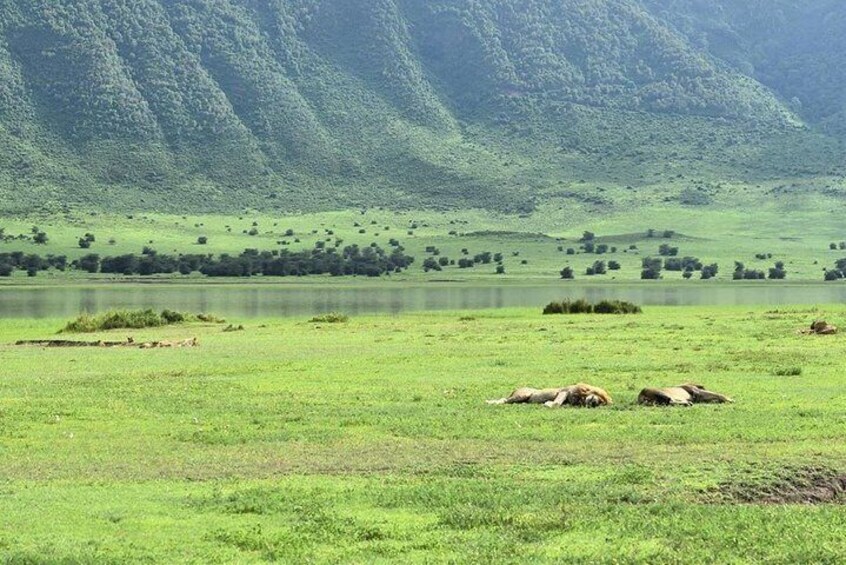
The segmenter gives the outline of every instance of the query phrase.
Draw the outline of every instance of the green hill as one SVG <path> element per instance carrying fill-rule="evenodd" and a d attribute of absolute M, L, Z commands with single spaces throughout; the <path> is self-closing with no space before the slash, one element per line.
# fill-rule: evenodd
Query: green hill
<path fill-rule="evenodd" d="M 617 0 L 0 0 L 0 206 L 7 212 L 84 207 L 117 210 L 232 212 L 247 208 L 293 212 L 361 206 L 486 208 L 522 212 L 550 199 L 604 202 L 590 182 L 632 188 L 666 182 L 679 194 L 715 179 L 754 182 L 768 179 L 842 176 L 846 150 L 846 69 L 839 63 L 846 50 L 846 4 L 833 0 L 789 1 Z M 682 173 L 687 182 L 671 184 Z"/>

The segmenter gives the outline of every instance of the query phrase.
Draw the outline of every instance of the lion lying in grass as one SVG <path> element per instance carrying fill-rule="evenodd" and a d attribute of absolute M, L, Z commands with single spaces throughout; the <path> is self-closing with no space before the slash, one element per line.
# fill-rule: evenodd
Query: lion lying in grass
<path fill-rule="evenodd" d="M 543 404 L 548 407 L 560 407 L 565 405 L 587 407 L 594 407 L 613 404 L 612 399 L 606 391 L 600 388 L 580 383 L 569 387 L 544 389 L 524 388 L 519 388 L 514 391 L 506 398 L 488 400 L 487 403 L 493 405 L 522 403 L 537 404 Z"/>
<path fill-rule="evenodd" d="M 696 403 L 731 403 L 733 400 L 721 394 L 706 390 L 702 385 L 687 384 L 677 386 L 664 388 L 647 388 L 642 390 L 639 395 L 637 400 L 638 404 L 647 405 L 670 405 L 691 406 Z"/>

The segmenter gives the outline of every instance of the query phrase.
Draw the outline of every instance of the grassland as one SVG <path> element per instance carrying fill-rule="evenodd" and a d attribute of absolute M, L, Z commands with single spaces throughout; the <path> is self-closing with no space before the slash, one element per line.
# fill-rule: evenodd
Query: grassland
<path fill-rule="evenodd" d="M 308 318 L 250 320 L 242 332 L 224 333 L 221 326 L 196 324 L 132 331 L 137 340 L 200 338 L 201 348 L 178 350 L 21 348 L 7 343 L 52 336 L 68 320 L 0 321 L 0 560 L 8 562 L 368 562 L 545 561 L 596 562 L 839 562 L 846 550 L 846 511 L 841 504 L 794 504 L 823 489 L 820 478 L 842 477 L 846 468 L 841 365 L 846 347 L 842 337 L 816 338 L 795 333 L 817 315 L 841 323 L 846 309 L 841 306 L 771 310 L 743 308 L 651 308 L 636 316 L 540 316 L 540 309 L 355 317 L 344 323 L 311 323 Z M 609 389 L 616 405 L 596 410 L 484 405 L 518 385 L 550 386 L 585 381 Z M 665 410 L 632 405 L 641 386 L 674 384 L 693 380 L 736 398 L 736 404 Z M 123 332 L 88 335 L 84 339 L 126 337 Z"/>
<path fill-rule="evenodd" d="M 429 280 L 557 280 L 562 267 L 572 266 L 578 279 L 596 282 L 608 280 L 632 281 L 640 278 L 642 257 L 657 256 L 659 244 L 666 243 L 679 248 L 679 256 L 696 256 L 706 264 L 717 262 L 721 267 L 717 279 L 730 279 L 735 260 L 765 272 L 777 261 L 784 261 L 789 281 L 823 281 L 823 270 L 846 255 L 846 250 L 829 250 L 829 244 L 846 240 L 841 220 L 842 199 L 837 191 L 821 181 L 817 184 L 795 186 L 792 193 L 769 199 L 766 195 L 784 186 L 782 182 L 758 186 L 740 185 L 727 192 L 735 195 L 703 208 L 661 201 L 662 186 L 634 191 L 607 189 L 614 206 L 602 212 L 587 204 L 578 208 L 550 202 L 531 215 L 508 215 L 476 210 L 446 212 L 373 209 L 287 216 L 276 216 L 249 211 L 237 216 L 177 216 L 157 214 L 114 215 L 76 212 L 63 215 L 33 215 L 0 219 L 6 235 L 30 234 L 33 225 L 49 234 L 47 246 L 20 240 L 0 242 L 0 253 L 14 251 L 61 254 L 74 258 L 93 252 L 102 256 L 141 252 L 143 247 L 151 247 L 162 253 L 241 253 L 245 248 L 311 250 L 319 240 L 331 247 L 337 239 L 364 247 L 374 243 L 388 250 L 391 238 L 397 240 L 417 261 L 409 271 L 391 279 L 423 282 Z M 424 274 L 422 266 L 429 247 L 436 247 L 442 256 L 457 262 L 465 248 L 470 256 L 486 251 L 503 254 L 504 275 L 496 275 L 494 263 L 464 270 L 454 265 Z M 569 247 L 578 251 L 583 231 L 595 232 L 598 242 L 618 249 L 615 253 L 566 255 Z M 622 268 L 603 276 L 585 277 L 585 269 L 597 260 L 620 262 Z M 43 273 L 27 284 L 92 278 L 81 273 Z M 90 249 L 79 249 L 78 239 L 91 232 L 97 237 Z M 681 272 L 664 272 L 665 280 L 682 280 Z M 0 283 L 21 283 L 26 277 L 21 271 L 11 281 L 0 279 Z M 659 236 L 666 229 L 677 234 L 668 241 Z M 657 237 L 646 238 L 647 229 L 656 229 Z M 206 245 L 197 244 L 200 236 L 209 238 Z M 773 255 L 765 259 L 756 259 L 760 253 Z"/>

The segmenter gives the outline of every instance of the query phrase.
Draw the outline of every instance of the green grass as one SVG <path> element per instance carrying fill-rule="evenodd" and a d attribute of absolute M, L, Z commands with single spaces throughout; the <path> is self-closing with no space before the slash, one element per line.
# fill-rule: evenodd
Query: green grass
<path fill-rule="evenodd" d="M 757 308 L 647 308 L 641 316 L 544 316 L 536 309 L 352 317 L 346 324 L 312 324 L 307 318 L 251 320 L 240 333 L 210 323 L 135 330 L 136 341 L 198 337 L 201 347 L 182 350 L 61 350 L 0 346 L 0 451 L 0 560 L 15 562 L 232 562 L 516 561 L 649 562 L 838 562 L 846 550 L 843 505 L 763 504 L 763 493 L 797 487 L 810 476 L 845 474 L 841 364 L 846 347 L 843 336 L 819 337 L 796 334 L 817 316 L 837 324 L 846 311 L 841 305 L 825 307 Z M 615 406 L 593 410 L 485 405 L 517 386 L 566 385 L 582 381 L 608 389 Z M 736 404 L 678 409 L 641 408 L 633 404 L 640 388 L 694 381 L 734 397 Z M 52 336 L 65 321 L 0 321 L 0 344 Z"/>

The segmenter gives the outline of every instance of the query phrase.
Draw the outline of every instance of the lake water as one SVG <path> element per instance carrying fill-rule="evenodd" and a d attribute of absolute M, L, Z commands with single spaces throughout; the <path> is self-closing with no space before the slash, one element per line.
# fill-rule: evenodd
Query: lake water
<path fill-rule="evenodd" d="M 496 286 L 467 283 L 364 287 L 249 285 L 126 285 L 79 287 L 0 287 L 0 318 L 45 318 L 74 316 L 81 312 L 95 313 L 114 308 L 149 308 L 211 313 L 238 318 L 311 315 L 335 311 L 349 314 L 394 313 L 410 311 L 487 309 L 510 307 L 541 307 L 551 301 L 567 298 L 585 298 L 591 301 L 606 299 L 622 299 L 645 305 L 773 305 L 846 303 L 846 285 L 834 283 L 826 285 L 745 284 L 685 285 L 649 284 L 617 285 L 510 285 Z"/>

